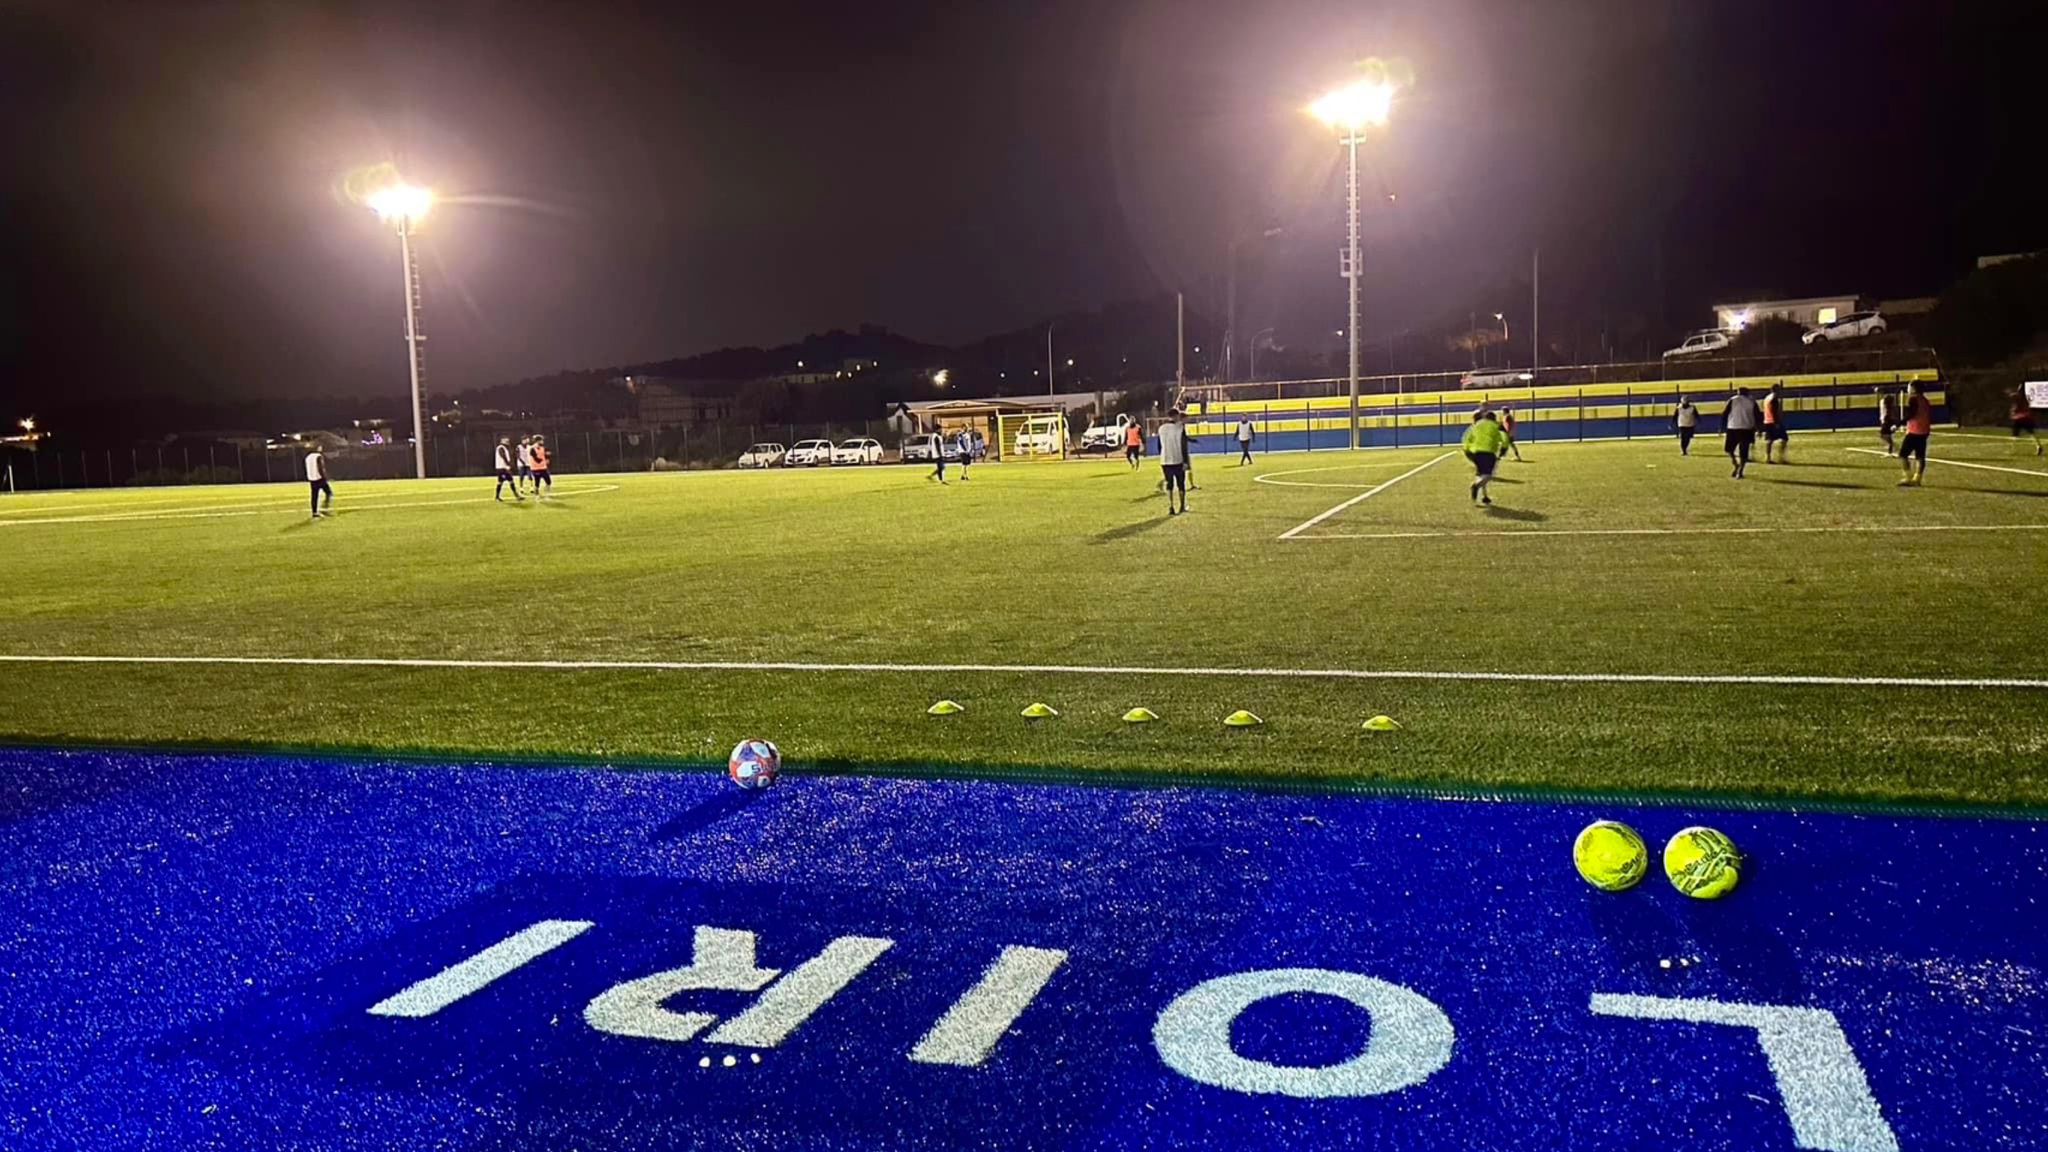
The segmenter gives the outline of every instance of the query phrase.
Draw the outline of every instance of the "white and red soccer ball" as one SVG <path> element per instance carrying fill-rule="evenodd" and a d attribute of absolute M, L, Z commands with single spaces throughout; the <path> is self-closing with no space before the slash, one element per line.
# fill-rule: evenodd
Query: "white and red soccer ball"
<path fill-rule="evenodd" d="M 776 782 L 781 766 L 780 752 L 773 743 L 765 740 L 748 739 L 735 746 L 729 758 L 728 773 L 733 782 L 745 789 L 766 789 Z"/>

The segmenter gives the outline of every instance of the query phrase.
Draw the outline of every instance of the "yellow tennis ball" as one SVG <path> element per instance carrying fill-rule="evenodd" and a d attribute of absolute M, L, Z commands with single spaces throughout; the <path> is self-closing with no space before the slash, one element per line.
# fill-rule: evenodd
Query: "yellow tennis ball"
<path fill-rule="evenodd" d="M 1625 891 L 1639 883 L 1647 872 L 1649 859 L 1647 847 L 1638 833 L 1626 824 L 1603 820 L 1591 824 L 1580 832 L 1573 846 L 1574 863 L 1581 877 L 1594 887 L 1609 892 Z"/>
<path fill-rule="evenodd" d="M 1730 838 L 1715 829 L 1699 826 L 1684 828 L 1669 840 L 1663 854 L 1664 869 L 1672 884 L 1683 894 L 1698 899 L 1715 899 L 1733 890 L 1739 881 L 1743 858 Z"/>

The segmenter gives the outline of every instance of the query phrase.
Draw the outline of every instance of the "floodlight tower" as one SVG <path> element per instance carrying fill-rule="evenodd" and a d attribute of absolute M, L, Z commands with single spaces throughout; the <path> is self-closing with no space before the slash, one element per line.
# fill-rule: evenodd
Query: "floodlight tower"
<path fill-rule="evenodd" d="M 1360 209 L 1358 185 L 1359 148 L 1368 129 L 1386 125 L 1397 86 L 1383 75 L 1373 75 L 1323 96 L 1308 108 L 1312 116 L 1338 131 L 1340 143 L 1348 154 L 1347 200 L 1347 244 L 1342 272 L 1348 283 L 1348 319 L 1346 333 L 1349 354 L 1350 448 L 1360 447 L 1358 422 L 1359 390 Z"/>
<path fill-rule="evenodd" d="M 419 276 L 411 239 L 412 231 L 431 209 L 435 197 L 430 189 L 397 182 L 372 191 L 367 198 L 368 205 L 385 221 L 394 225 L 400 241 L 405 300 L 406 334 L 410 379 L 416 477 L 425 480 L 427 473 L 424 438 L 423 401 L 421 387 L 423 338 L 419 329 Z"/>

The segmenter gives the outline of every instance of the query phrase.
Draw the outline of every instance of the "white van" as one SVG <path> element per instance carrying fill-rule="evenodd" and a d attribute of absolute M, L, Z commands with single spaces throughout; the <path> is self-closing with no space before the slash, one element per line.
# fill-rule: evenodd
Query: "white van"
<path fill-rule="evenodd" d="M 1067 425 L 1064 414 L 1026 417 L 1018 427 L 1012 451 L 1020 456 L 1039 455 L 1061 455 L 1066 441 Z"/>

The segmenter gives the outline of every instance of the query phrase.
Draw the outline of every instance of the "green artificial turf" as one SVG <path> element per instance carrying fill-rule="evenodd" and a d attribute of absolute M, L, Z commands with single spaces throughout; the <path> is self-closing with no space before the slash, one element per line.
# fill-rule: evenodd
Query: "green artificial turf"
<path fill-rule="evenodd" d="M 496 660 L 805 662 L 2048 679 L 2037 587 L 2048 558 L 2048 465 L 1998 439 L 1936 434 L 1934 455 L 2011 471 L 1934 466 L 1929 488 L 1898 490 L 1895 462 L 1850 451 L 1874 436 L 1799 436 L 1792 466 L 1755 465 L 1739 484 L 1706 437 L 1682 460 L 1670 442 L 1524 446 L 1527 463 L 1505 465 L 1492 512 L 1470 506 L 1466 462 L 1452 456 L 1287 540 L 1276 539 L 1324 510 L 1440 455 L 1438 450 L 1274 456 L 1247 468 L 1200 458 L 1191 516 L 1168 519 L 1150 462 L 986 466 L 942 489 L 916 468 L 560 477 L 555 503 L 498 506 L 486 481 L 339 484 L 335 519 L 309 523 L 300 486 L 85 492 L 0 498 L 0 537 L 10 558 L 0 592 L 0 654 L 361 657 Z M 0 664 L 0 740 L 225 745 L 691 762 L 716 761 L 742 735 L 775 738 L 797 766 L 1234 775 L 1306 780 L 2048 804 L 2048 692 L 2028 689 L 1494 682 L 992 672 L 539 670 Z M 1267 719 L 1261 729 L 1226 731 L 1220 717 L 1242 706 Z M 1384 711 L 1406 726 L 1391 736 L 1360 732 L 1360 721 Z M 1036 699 L 1063 713 L 1034 725 L 1015 714 Z M 958 718 L 923 715 L 943 695 L 969 705 Z M 1143 727 L 1116 718 L 1141 703 L 1165 718 Z M 1701 528 L 1823 531 L 1699 534 Z"/>

